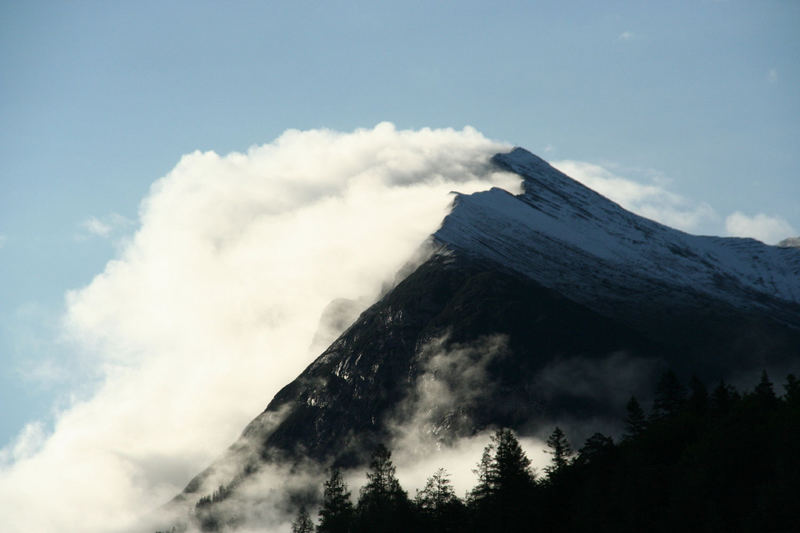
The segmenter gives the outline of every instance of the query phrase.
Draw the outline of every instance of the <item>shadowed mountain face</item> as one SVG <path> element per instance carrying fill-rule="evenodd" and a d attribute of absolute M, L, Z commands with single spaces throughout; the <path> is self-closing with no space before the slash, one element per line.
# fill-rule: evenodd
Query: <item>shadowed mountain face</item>
<path fill-rule="evenodd" d="M 517 197 L 499 189 L 457 197 L 452 211 L 432 238 L 432 254 L 355 321 L 314 363 L 276 395 L 224 458 L 190 483 L 180 499 L 192 503 L 222 481 L 235 485 L 264 463 L 292 463 L 307 459 L 323 464 L 362 465 L 377 442 L 390 442 L 403 424 L 417 424 L 434 440 L 446 444 L 491 427 L 511 427 L 526 436 L 548 429 L 555 419 L 579 426 L 582 421 L 616 418 L 630 395 L 649 390 L 657 374 L 668 367 L 685 376 L 693 373 L 707 381 L 744 379 L 768 367 L 782 373 L 800 364 L 800 250 L 767 246 L 754 240 L 691 236 L 634 215 L 562 174 L 534 155 L 519 149 L 493 157 L 494 164 L 522 176 L 525 192 Z M 424 385 L 437 385 L 438 396 L 427 393 Z"/>

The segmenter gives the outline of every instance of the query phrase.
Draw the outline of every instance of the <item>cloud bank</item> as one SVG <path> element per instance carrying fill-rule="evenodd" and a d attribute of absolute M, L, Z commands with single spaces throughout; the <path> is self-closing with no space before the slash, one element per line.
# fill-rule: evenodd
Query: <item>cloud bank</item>
<path fill-rule="evenodd" d="M 141 205 L 138 232 L 88 286 L 68 293 L 64 330 L 74 347 L 73 369 L 89 369 L 71 404 L 60 411 L 51 432 L 35 421 L 0 456 L 0 521 L 7 532 L 120 531 L 133 527 L 139 517 L 165 502 L 225 449 L 282 385 L 295 377 L 316 355 L 309 350 L 324 309 L 339 297 L 366 305 L 439 224 L 451 200 L 450 191 L 472 192 L 494 186 L 517 190 L 520 178 L 493 170 L 487 163 L 491 154 L 510 148 L 487 139 L 473 129 L 399 131 L 386 122 L 372 129 L 341 133 L 326 130 L 288 131 L 273 142 L 223 156 L 208 151 L 185 155 L 170 173 L 154 183 Z M 103 235 L 106 220 L 85 229 Z"/>
<path fill-rule="evenodd" d="M 656 184 L 643 184 L 627 178 L 619 176 L 599 165 L 573 160 L 562 160 L 549 162 L 555 167 L 569 176 L 619 204 L 626 209 L 669 226 L 689 232 L 693 232 L 715 219 L 716 215 L 712 207 L 705 203 L 695 203 Z"/>
<path fill-rule="evenodd" d="M 726 218 L 725 223 L 725 228 L 728 235 L 754 238 L 768 244 L 774 244 L 786 238 L 796 235 L 796 231 L 788 222 L 781 218 L 768 215 L 761 213 L 751 216 L 745 214 L 737 211 Z"/>

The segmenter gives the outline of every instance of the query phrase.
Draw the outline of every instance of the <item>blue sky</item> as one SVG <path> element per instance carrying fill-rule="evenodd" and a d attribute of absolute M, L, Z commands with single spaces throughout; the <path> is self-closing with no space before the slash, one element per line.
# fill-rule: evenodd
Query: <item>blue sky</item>
<path fill-rule="evenodd" d="M 271 141 L 287 129 L 333 128 L 344 132 L 390 120 L 400 128 L 473 126 L 489 138 L 520 145 L 548 159 L 587 162 L 639 183 L 653 183 L 696 204 L 707 203 L 714 211 L 696 231 L 725 234 L 727 217 L 734 213 L 772 218 L 800 232 L 800 2 L 738 2 L 734 0 L 681 2 L 127 2 L 6 2 L 0 5 L 0 362 L 0 448 L 33 419 L 52 420 L 52 411 L 92 388 L 92 369 L 75 373 L 37 363 L 73 356 L 74 346 L 58 339 L 66 291 L 87 285 L 137 229 L 139 205 L 154 181 L 168 173 L 184 154 L 207 149 L 222 154 Z"/>

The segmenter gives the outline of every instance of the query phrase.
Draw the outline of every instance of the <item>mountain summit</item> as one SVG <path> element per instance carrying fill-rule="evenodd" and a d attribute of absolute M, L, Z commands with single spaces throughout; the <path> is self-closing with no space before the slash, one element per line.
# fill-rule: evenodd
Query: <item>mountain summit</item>
<path fill-rule="evenodd" d="M 413 432 L 416 445 L 444 448 L 487 429 L 508 426 L 524 436 L 542 435 L 555 421 L 579 434 L 603 424 L 613 433 L 630 394 L 644 394 L 661 371 L 670 369 L 685 377 L 694 374 L 706 381 L 748 380 L 766 367 L 780 373 L 797 368 L 800 354 L 800 249 L 768 246 L 751 239 L 693 236 L 633 214 L 563 174 L 533 154 L 518 148 L 490 159 L 492 164 L 523 178 L 523 192 L 517 196 L 499 188 L 454 198 L 452 210 L 426 244 L 425 260 L 409 266 L 406 275 L 342 333 L 307 369 L 280 391 L 223 458 L 195 478 L 175 501 L 194 511 L 197 500 L 206 497 L 202 513 L 227 521 L 225 502 L 233 495 L 244 498 L 250 481 L 268 465 L 362 466 L 376 443 L 401 443 Z"/>
<path fill-rule="evenodd" d="M 553 168 L 543 160 L 521 148 L 516 148 L 511 153 L 494 155 L 493 163 L 522 176 L 524 193 L 516 197 L 500 189 L 457 197 L 454 209 L 434 236 L 449 248 L 505 266 L 576 301 L 605 312 L 619 314 L 632 304 L 638 316 L 640 306 L 649 302 L 659 307 L 676 300 L 690 306 L 690 292 L 696 304 L 705 305 L 704 298 L 720 300 L 741 309 L 783 314 L 788 304 L 792 310 L 785 319 L 797 325 L 800 296 L 800 255 L 796 251 L 765 245 L 752 239 L 705 237 L 690 235 L 631 213 Z"/>

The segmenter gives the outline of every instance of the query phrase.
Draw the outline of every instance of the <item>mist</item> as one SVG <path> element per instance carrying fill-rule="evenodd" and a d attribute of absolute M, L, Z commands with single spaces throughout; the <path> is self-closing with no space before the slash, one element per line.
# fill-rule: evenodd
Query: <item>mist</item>
<path fill-rule="evenodd" d="M 72 360 L 63 362 L 86 384 L 57 415 L 52 431 L 35 420 L 5 452 L 0 477 L 0 522 L 8 532 L 119 531 L 133 527 L 141 516 L 165 503 L 236 440 L 245 424 L 263 409 L 278 389 L 297 375 L 317 354 L 313 351 L 374 299 L 445 216 L 453 190 L 469 193 L 496 185 L 516 192 L 520 177 L 494 170 L 488 163 L 490 155 L 511 147 L 488 140 L 472 128 L 405 131 L 386 123 L 347 134 L 327 130 L 287 131 L 273 142 L 227 155 L 199 151 L 183 156 L 173 170 L 155 182 L 141 204 L 137 232 L 88 286 L 69 292 L 62 332 L 72 347 Z M 339 298 L 352 303 L 336 311 L 325 308 Z"/>

